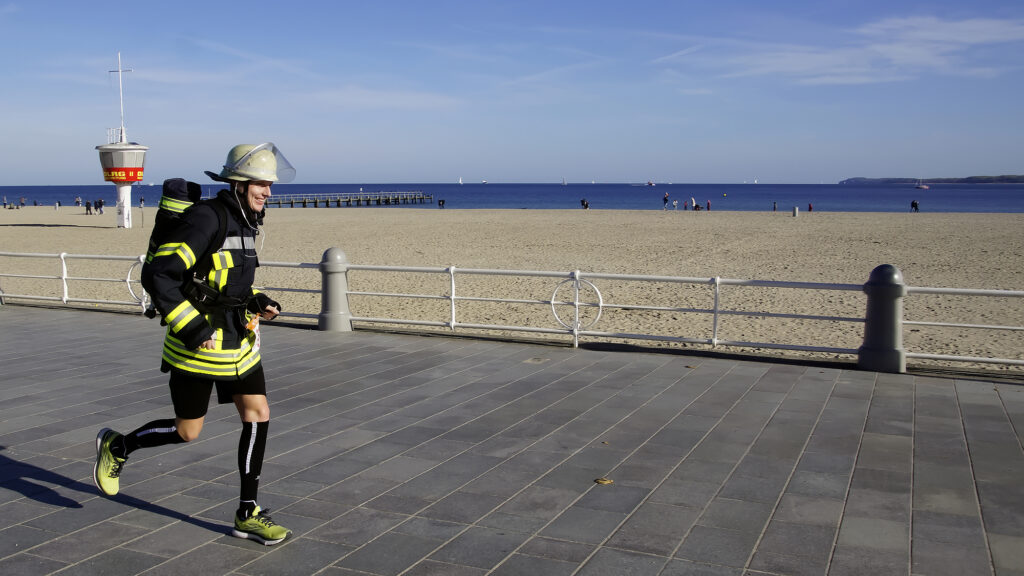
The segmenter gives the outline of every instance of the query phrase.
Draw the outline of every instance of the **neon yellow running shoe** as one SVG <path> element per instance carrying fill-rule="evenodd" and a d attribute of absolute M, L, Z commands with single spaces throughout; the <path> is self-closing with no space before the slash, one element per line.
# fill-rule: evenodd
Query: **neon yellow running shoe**
<path fill-rule="evenodd" d="M 96 462 L 94 466 L 94 483 L 103 494 L 110 496 L 116 495 L 119 490 L 119 476 L 126 460 L 115 456 L 111 453 L 110 446 L 112 442 L 121 437 L 119 433 L 108 428 L 105 428 L 99 431 L 96 440 Z"/>
<path fill-rule="evenodd" d="M 265 512 L 257 505 L 251 515 L 243 520 L 235 516 L 234 528 L 232 535 L 239 538 L 252 539 L 266 546 L 274 545 L 284 540 L 292 531 L 276 524 L 269 516 L 269 509 Z"/>

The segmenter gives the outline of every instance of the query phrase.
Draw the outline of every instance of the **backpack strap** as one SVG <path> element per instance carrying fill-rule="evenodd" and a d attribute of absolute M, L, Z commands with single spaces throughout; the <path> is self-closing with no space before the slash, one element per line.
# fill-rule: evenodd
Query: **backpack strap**
<path fill-rule="evenodd" d="M 217 198 L 201 201 L 213 207 L 218 217 L 218 229 L 213 242 L 202 256 L 197 259 L 194 271 L 194 276 L 204 282 L 212 267 L 212 255 L 223 247 L 226 238 L 227 230 L 227 208 Z"/>

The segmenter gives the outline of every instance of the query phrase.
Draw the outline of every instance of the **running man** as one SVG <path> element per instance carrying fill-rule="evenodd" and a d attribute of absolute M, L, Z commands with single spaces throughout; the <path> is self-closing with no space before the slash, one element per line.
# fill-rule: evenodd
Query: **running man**
<path fill-rule="evenodd" d="M 242 423 L 237 455 L 241 487 L 239 505 L 235 515 L 233 535 L 271 546 L 284 540 L 291 531 L 275 523 L 257 503 L 258 487 L 268 432 L 270 414 L 260 353 L 259 319 L 270 320 L 280 313 L 281 305 L 253 288 L 258 260 L 254 242 L 265 212 L 264 207 L 274 182 L 288 182 L 294 175 L 294 169 L 271 142 L 258 145 L 240 145 L 232 148 L 220 173 L 205 172 L 213 179 L 230 185 L 210 201 L 198 203 L 183 212 L 182 221 L 147 262 L 143 275 L 152 287 L 151 296 L 168 327 L 163 346 L 161 371 L 170 373 L 169 388 L 176 418 L 154 420 L 125 435 L 104 427 L 96 437 L 97 455 L 93 481 L 102 493 L 111 497 L 119 492 L 119 479 L 127 459 L 135 450 L 188 442 L 200 436 L 212 390 L 215 386 L 219 403 L 234 403 Z"/>

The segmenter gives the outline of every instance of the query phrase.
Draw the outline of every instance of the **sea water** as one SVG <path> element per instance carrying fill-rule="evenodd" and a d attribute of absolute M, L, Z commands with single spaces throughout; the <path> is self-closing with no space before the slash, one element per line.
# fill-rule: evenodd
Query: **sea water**
<path fill-rule="evenodd" d="M 446 209 L 581 209 L 583 199 L 595 210 L 683 210 L 694 202 L 706 209 L 709 203 L 712 211 L 789 211 L 793 209 L 840 212 L 909 212 L 911 201 L 918 200 L 921 212 L 1024 212 L 1024 184 L 930 184 L 929 190 L 918 189 L 912 184 L 873 185 L 867 184 L 665 184 L 553 183 L 516 184 L 494 183 L 457 184 L 417 183 L 365 184 L 278 184 L 273 187 L 273 194 L 315 194 L 401 192 L 418 191 L 433 197 L 430 204 L 400 204 L 390 208 L 437 208 L 437 201 L 444 199 Z M 18 203 L 23 196 L 27 205 L 53 206 L 58 201 L 64 206 L 73 206 L 76 196 L 87 202 L 102 199 L 111 210 L 116 202 L 115 186 L 109 184 L 82 186 L 0 186 L 0 195 L 6 196 L 8 203 Z M 132 202 L 136 207 L 143 197 L 148 207 L 158 205 L 162 186 L 148 184 L 133 185 Z M 213 195 L 223 185 L 202 182 L 204 195 Z"/>

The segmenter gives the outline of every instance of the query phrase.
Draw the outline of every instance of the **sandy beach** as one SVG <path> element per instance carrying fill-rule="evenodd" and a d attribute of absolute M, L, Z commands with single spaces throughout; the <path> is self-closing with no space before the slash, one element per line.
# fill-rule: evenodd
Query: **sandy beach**
<path fill-rule="evenodd" d="M 1024 214 L 833 213 L 743 212 L 531 210 L 454 210 L 394 208 L 270 208 L 259 253 L 263 262 L 319 262 L 327 247 L 341 248 L 352 264 L 531 270 L 791 281 L 862 285 L 876 266 L 888 263 L 901 269 L 908 286 L 1024 290 Z M 861 292 L 810 292 L 801 290 L 724 287 L 721 296 L 722 307 L 745 313 L 721 318 L 718 339 L 853 348 L 861 345 L 862 324 L 757 317 L 764 312 L 863 317 L 865 297 Z M 82 208 L 50 206 L 0 211 L 0 251 L 138 256 L 145 251 L 156 208 L 133 209 L 134 228 L 118 230 L 113 209 L 101 216 L 86 216 Z M 1024 326 L 1024 299 L 914 295 L 905 300 L 905 319 Z M 904 331 L 907 351 L 975 356 L 1024 358 L 1023 333 L 914 327 Z M 606 304 L 646 304 L 670 308 L 710 309 L 713 301 L 710 287 L 684 284 L 595 281 Z M 620 312 L 607 308 L 593 330 L 711 338 L 711 315 L 677 311 Z M 553 279 L 459 276 L 457 295 L 548 300 L 559 281 Z M 352 297 L 354 316 L 447 321 L 447 301 L 404 298 Z M 458 322 L 559 327 L 548 306 L 468 303 L 460 307 Z M 351 290 L 447 295 L 448 276 L 355 271 L 350 276 Z M 318 287 L 318 272 L 264 267 L 257 281 L 264 286 Z M 0 257 L 0 271 L 54 274 L 54 262 Z M 58 294 L 55 281 L 3 279 L 2 288 L 10 294 L 25 290 Z M 287 311 L 318 312 L 319 297 L 288 293 L 280 298 Z M 792 356 L 800 353 L 738 347 L 722 351 Z M 652 342 L 648 346 L 706 347 Z M 123 276 L 126 265 L 117 263 L 113 276 Z M 820 359 L 837 355 L 811 354 Z"/>

